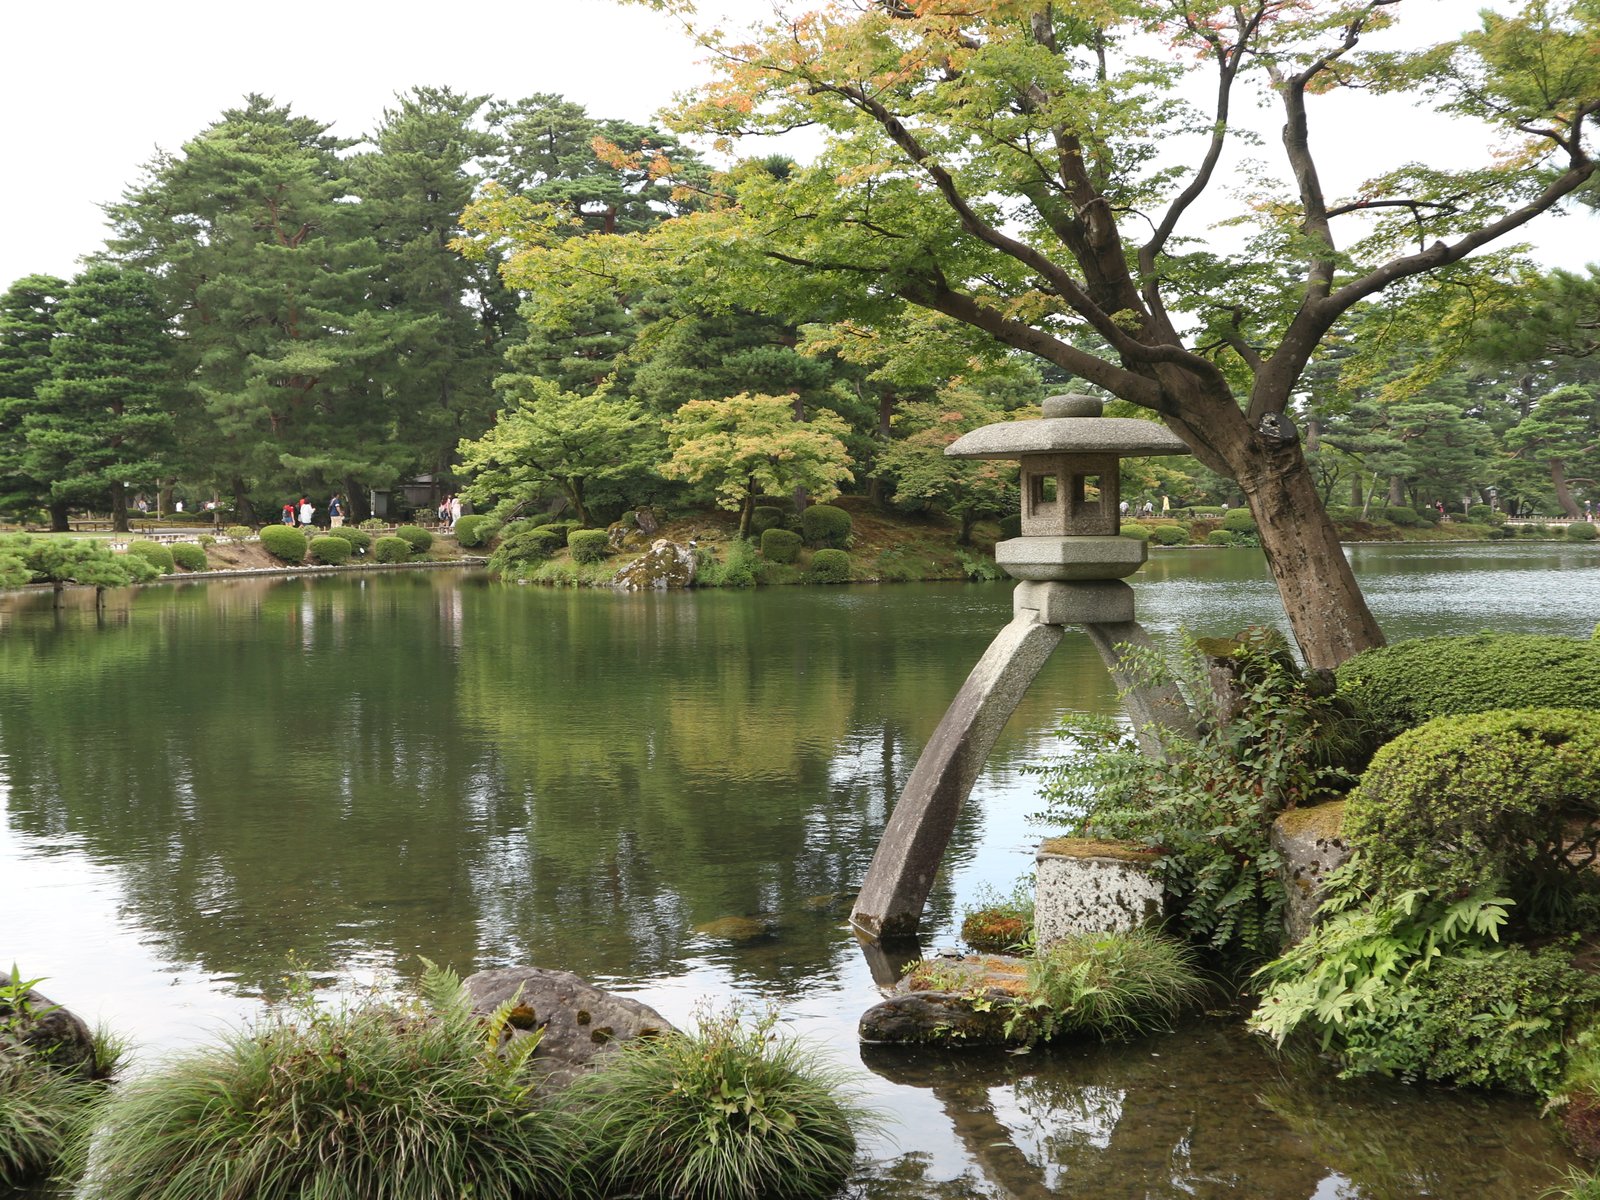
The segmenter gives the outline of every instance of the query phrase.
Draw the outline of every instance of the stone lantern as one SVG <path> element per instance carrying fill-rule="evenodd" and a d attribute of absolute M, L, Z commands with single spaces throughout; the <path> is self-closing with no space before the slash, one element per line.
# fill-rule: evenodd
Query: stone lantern
<path fill-rule="evenodd" d="M 1013 594 L 1013 620 L 998 635 L 966 681 L 922 753 L 894 809 L 851 915 L 857 930 L 871 938 L 914 934 L 958 813 L 999 733 L 1069 624 L 1083 627 L 1121 687 L 1137 732 L 1155 723 L 1193 727 L 1191 715 L 1176 688 L 1139 686 L 1120 672 L 1120 644 L 1150 645 L 1148 636 L 1135 620 L 1133 589 L 1123 581 L 1147 560 L 1146 542 L 1120 536 L 1120 459 L 1127 457 L 1189 454 L 1186 444 L 1160 423 L 1104 416 L 1101 401 L 1082 394 L 1045 399 L 1043 419 L 995 423 L 967 433 L 944 451 L 951 458 L 1018 459 L 1021 471 L 1021 536 L 997 544 L 996 563 L 1019 583 Z"/>

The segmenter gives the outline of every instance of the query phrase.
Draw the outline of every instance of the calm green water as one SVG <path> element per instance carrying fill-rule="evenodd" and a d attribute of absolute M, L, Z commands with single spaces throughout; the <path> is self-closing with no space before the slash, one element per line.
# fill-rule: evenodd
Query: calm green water
<path fill-rule="evenodd" d="M 1440 1091 L 1336 1084 L 1312 1063 L 1287 1063 L 1225 1024 L 1209 1021 L 1134 1047 L 1086 1046 L 1027 1056 L 861 1052 L 853 1024 L 877 996 L 872 970 L 843 922 L 894 795 L 965 674 L 1010 612 L 1007 586 L 937 585 L 635 596 L 504 586 L 456 571 L 172 586 L 116 595 L 98 617 L 82 598 L 55 614 L 44 597 L 0 597 L 0 955 L 49 980 L 50 995 L 135 1037 L 146 1061 L 253 1013 L 295 960 L 329 983 L 414 976 L 418 954 L 468 970 L 523 962 L 568 969 L 636 994 L 682 1024 L 702 1001 L 778 1005 L 798 1032 L 825 1044 L 891 1117 L 857 1183 L 868 1197 L 1253 1196 L 1286 1200 L 1430 1196 L 1529 1197 L 1568 1160 L 1526 1105 Z M 1582 546 L 1353 550 L 1357 570 L 1390 636 L 1504 627 L 1586 636 L 1600 615 L 1600 554 Z M 1086 640 L 1070 633 L 999 746 L 960 824 L 926 924 L 929 944 L 952 942 L 956 912 L 986 882 L 1005 889 L 1031 866 L 1031 782 L 1018 768 L 1048 753 L 1062 713 L 1114 705 L 1112 689 Z M 1253 551 L 1158 553 L 1136 582 L 1141 617 L 1163 638 L 1281 620 L 1275 593 Z M 757 918 L 763 935 L 738 943 L 702 929 L 729 915 Z"/>

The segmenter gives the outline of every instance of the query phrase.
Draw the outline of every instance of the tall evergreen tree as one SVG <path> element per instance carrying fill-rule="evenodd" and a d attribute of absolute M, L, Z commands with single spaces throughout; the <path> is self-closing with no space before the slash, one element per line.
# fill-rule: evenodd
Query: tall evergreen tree
<path fill-rule="evenodd" d="M 37 390 L 50 379 L 50 345 L 56 334 L 56 309 L 69 284 L 57 277 L 37 274 L 19 279 L 0 296 L 0 512 L 17 515 L 42 506 L 49 507 L 52 528 L 66 530 L 68 511 L 67 501 L 50 497 L 50 480 L 37 478 L 27 471 L 27 450 L 21 425 L 27 416 L 44 412 Z"/>
<path fill-rule="evenodd" d="M 170 371 L 174 346 L 152 282 L 141 270 L 99 264 L 72 283 L 56 311 L 57 335 L 50 344 L 50 381 L 39 385 L 40 410 L 24 417 L 25 469 L 35 477 L 49 480 L 54 502 L 108 503 L 117 530 L 128 530 L 126 483 L 153 483 L 164 471 L 172 445 L 173 419 L 170 403 L 175 387 Z"/>
<path fill-rule="evenodd" d="M 519 299 L 502 284 L 492 257 L 470 262 L 453 249 L 461 213 L 471 199 L 477 178 L 476 166 L 499 142 L 473 123 L 488 98 L 464 96 L 447 89 L 416 88 L 399 96 L 370 139 L 375 149 L 351 162 L 354 188 L 379 249 L 382 285 L 374 298 L 378 306 L 400 319 L 392 358 L 378 375 L 393 405 L 398 439 L 415 453 L 415 468 L 439 476 L 447 471 L 458 442 L 480 435 L 490 425 L 497 404 L 490 382 L 501 366 L 502 342 L 508 331 L 521 326 L 514 313 Z"/>
<path fill-rule="evenodd" d="M 380 308 L 381 258 L 361 205 L 351 202 L 347 162 L 340 156 L 352 143 L 330 136 L 325 125 L 254 94 L 184 145 L 181 155 L 158 155 L 144 181 L 108 209 L 115 231 L 110 252 L 159 275 L 167 308 L 184 336 L 184 364 L 200 395 L 202 420 L 195 429 L 196 447 L 217 486 L 232 493 L 242 516 L 251 513 L 251 494 L 392 485 L 411 460 L 398 438 L 395 404 L 383 378 L 414 318 Z"/>

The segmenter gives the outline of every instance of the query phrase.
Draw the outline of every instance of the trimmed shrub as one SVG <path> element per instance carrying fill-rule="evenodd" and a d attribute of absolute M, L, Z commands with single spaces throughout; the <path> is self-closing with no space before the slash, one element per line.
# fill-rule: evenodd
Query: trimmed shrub
<path fill-rule="evenodd" d="M 999 536 L 1003 541 L 1021 536 L 1021 514 L 1013 513 L 999 518 Z"/>
<path fill-rule="evenodd" d="M 309 543 L 310 556 L 315 562 L 326 565 L 339 565 L 347 562 L 353 552 L 352 544 L 341 537 L 331 535 L 315 536 Z"/>
<path fill-rule="evenodd" d="M 176 566 L 188 571 L 204 571 L 210 568 L 204 544 L 187 543 L 181 542 L 168 547 Z"/>
<path fill-rule="evenodd" d="M 1441 637 L 1409 640 L 1358 654 L 1337 669 L 1338 694 L 1370 730 L 1375 745 L 1437 716 L 1478 712 L 1502 708 L 1571 708 L 1600 709 L 1600 643 L 1542 635 L 1484 633 L 1465 637 Z"/>
<path fill-rule="evenodd" d="M 1222 528 L 1231 533 L 1256 534 L 1258 530 L 1257 522 L 1251 512 L 1245 508 L 1229 509 L 1224 515 L 1222 521 Z"/>
<path fill-rule="evenodd" d="M 1160 545 L 1170 546 L 1188 543 L 1189 537 L 1188 532 L 1183 526 L 1172 523 L 1154 525 L 1150 534 L 1150 539 Z"/>
<path fill-rule="evenodd" d="M 171 548 L 164 544 L 148 540 L 137 540 L 130 543 L 127 548 L 127 553 L 141 558 L 155 566 L 163 574 L 172 574 L 175 570 L 175 560 Z"/>
<path fill-rule="evenodd" d="M 753 511 L 751 527 L 754 534 L 759 536 L 769 530 L 779 528 L 783 525 L 784 517 L 783 511 L 777 507 L 763 505 L 755 507 Z"/>
<path fill-rule="evenodd" d="M 455 526 L 455 535 L 460 546 L 465 547 L 478 547 L 486 544 L 498 527 L 491 517 L 484 515 L 471 514 L 460 517 Z"/>
<path fill-rule="evenodd" d="M 271 525 L 262 527 L 260 534 L 262 544 L 269 554 L 287 563 L 298 564 L 303 563 L 307 550 L 307 539 L 296 527 L 281 525 Z"/>
<path fill-rule="evenodd" d="M 626 1043 L 598 1070 L 579 1079 L 563 1096 L 563 1105 L 572 1107 L 585 1142 L 582 1166 L 595 1178 L 596 1195 L 721 1200 L 762 1196 L 766 1200 L 822 1200 L 837 1193 L 848 1177 L 855 1156 L 855 1128 L 871 1119 L 845 1090 L 842 1075 L 820 1063 L 793 1040 L 777 1036 L 771 1015 L 747 1027 L 736 1012 L 717 1016 L 700 1013 L 695 1033 L 676 1032 Z"/>
<path fill-rule="evenodd" d="M 430 965 L 422 983 L 424 1002 L 393 1006 L 370 1003 L 342 1011 L 320 1011 L 308 1000 L 251 1028 L 224 1034 L 220 1045 L 193 1050 L 117 1089 L 95 1142 L 95 1195 L 103 1200 L 193 1200 L 218 1196 L 399 1199 L 469 1195 L 484 1200 L 569 1195 L 575 1148 L 568 1123 L 536 1101 L 528 1058 L 536 1039 L 513 1040 L 504 1055 L 496 1050 L 510 1017 L 509 1004 L 485 1022 L 474 1014 L 458 980 Z"/>
<path fill-rule="evenodd" d="M 372 547 L 373 538 L 369 533 L 363 530 L 350 528 L 346 526 L 331 530 L 329 536 L 333 536 L 341 539 L 348 543 L 355 554 L 364 554 Z"/>
<path fill-rule="evenodd" d="M 1235 534 L 1224 529 L 1217 529 L 1209 532 L 1206 537 L 1206 544 L 1218 546 L 1233 546 L 1239 544 Z"/>
<path fill-rule="evenodd" d="M 424 554 L 431 548 L 434 539 L 432 533 L 414 525 L 401 525 L 395 531 L 394 536 L 404 539 L 416 554 Z"/>
<path fill-rule="evenodd" d="M 202 547 L 209 547 L 217 544 L 218 538 L 211 534 L 201 534 L 197 536 L 197 543 Z"/>
<path fill-rule="evenodd" d="M 779 528 L 768 528 L 761 535 L 760 543 L 762 556 L 771 562 L 788 564 L 797 561 L 802 544 L 801 535 L 788 530 Z"/>
<path fill-rule="evenodd" d="M 382 530 L 387 528 L 390 523 L 386 520 L 375 516 L 365 519 L 359 523 L 358 528 L 370 531 Z"/>
<path fill-rule="evenodd" d="M 382 536 L 373 543 L 373 551 L 376 561 L 380 563 L 396 563 L 408 561 L 412 555 L 412 543 L 398 536 Z"/>
<path fill-rule="evenodd" d="M 845 551 L 837 549 L 823 549 L 816 552 L 813 557 L 810 570 L 811 577 L 815 582 L 826 583 L 848 583 L 851 578 L 851 569 L 850 558 Z"/>
<path fill-rule="evenodd" d="M 1518 904 L 1554 902 L 1576 890 L 1578 869 L 1568 864 L 1569 836 L 1582 836 L 1600 825 L 1600 725 L 1593 713 L 1574 709 L 1526 709 L 1441 717 L 1397 737 L 1375 755 L 1345 810 L 1343 835 L 1362 851 L 1362 870 L 1384 895 L 1423 887 L 1441 896 L 1467 891 L 1490 880 L 1505 880 Z"/>
<path fill-rule="evenodd" d="M 571 551 L 574 561 L 582 563 L 593 563 L 601 561 L 606 555 L 609 547 L 609 533 L 605 530 L 582 529 L 574 530 L 567 535 L 567 546 Z"/>
<path fill-rule="evenodd" d="M 254 532 L 250 527 L 242 525 L 229 525 L 224 530 L 225 535 L 235 541 L 244 541 L 254 536 Z"/>
<path fill-rule="evenodd" d="M 1594 524 L 1587 522 L 1572 522 L 1567 525 L 1565 535 L 1569 540 L 1582 541 L 1594 541 L 1600 533 Z"/>
<path fill-rule="evenodd" d="M 842 550 L 849 546 L 853 525 L 849 514 L 842 509 L 830 505 L 818 504 L 809 506 L 801 515 L 801 530 L 806 543 L 812 546 Z"/>
<path fill-rule="evenodd" d="M 1424 522 L 1415 509 L 1405 506 L 1391 505 L 1381 514 L 1388 520 L 1399 527 L 1418 527 Z"/>
<path fill-rule="evenodd" d="M 1492 522 L 1493 512 L 1489 505 L 1480 503 L 1471 505 L 1466 509 L 1466 519 L 1471 522 L 1481 524 L 1488 524 Z"/>
<path fill-rule="evenodd" d="M 1152 537 L 1152 528 L 1142 524 L 1130 522 L 1121 523 L 1119 531 L 1120 535 L 1149 543 Z"/>

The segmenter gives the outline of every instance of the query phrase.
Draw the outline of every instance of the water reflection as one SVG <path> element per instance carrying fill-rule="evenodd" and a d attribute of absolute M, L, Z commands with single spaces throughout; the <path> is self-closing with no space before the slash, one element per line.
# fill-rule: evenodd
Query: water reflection
<path fill-rule="evenodd" d="M 681 1023 L 704 995 L 779 1003 L 798 1028 L 855 1061 L 854 1021 L 899 964 L 863 957 L 843 919 L 894 796 L 960 682 L 1010 612 L 1007 587 L 959 585 L 630 596 L 506 587 L 454 572 L 180 586 L 113 593 L 100 613 L 81 595 L 0 597 L 0 911 L 24 914 L 6 948 L 61 996 L 157 1049 L 199 1038 L 276 988 L 291 954 L 323 978 L 413 973 L 420 953 L 466 970 L 523 961 L 559 966 L 632 990 Z M 1284 1197 L 1529 1194 L 1563 1154 L 1524 1106 L 1464 1110 L 1447 1093 L 1316 1091 L 1315 1073 L 1282 1071 L 1230 1031 L 1203 1027 L 1159 1051 L 1088 1048 L 1046 1058 L 870 1059 L 869 1087 L 895 1118 L 863 1190 L 874 1196 L 1233 1194 Z M 1589 547 L 1536 546 L 1467 553 L 1356 547 L 1351 556 L 1389 633 L 1472 631 L 1493 623 L 1585 636 L 1600 612 L 1600 561 Z M 1086 637 L 1070 633 L 1012 721 L 959 824 L 925 925 L 929 945 L 950 939 L 955 908 L 982 882 L 1004 887 L 1031 867 L 1033 784 L 1019 769 L 1045 752 L 1064 711 L 1110 709 L 1113 689 Z M 1203 550 L 1156 554 L 1137 585 L 1140 613 L 1161 639 L 1282 619 L 1258 554 Z M 1469 1122 L 1493 1131 L 1476 1157 L 1452 1140 Z M 730 937 L 728 918 L 749 918 L 758 936 Z M 1525 1187 L 1496 1192 L 1498 1171 Z"/>

